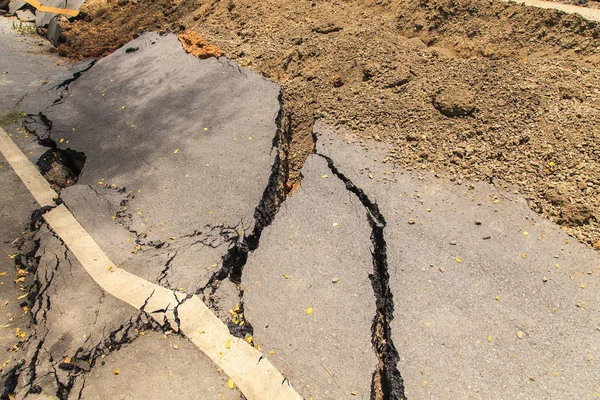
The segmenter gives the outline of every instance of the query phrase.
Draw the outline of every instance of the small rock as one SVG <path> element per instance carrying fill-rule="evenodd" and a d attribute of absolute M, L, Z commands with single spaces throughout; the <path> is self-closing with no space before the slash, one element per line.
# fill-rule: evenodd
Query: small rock
<path fill-rule="evenodd" d="M 439 270 L 442 274 L 445 270 L 443 267 L 440 267 Z"/>
<path fill-rule="evenodd" d="M 448 243 L 451 245 L 455 245 L 458 243 L 456 241 L 452 241 Z"/>
<path fill-rule="evenodd" d="M 409 219 L 408 222 L 408 224 L 412 225 L 416 223 L 416 221 L 412 219 Z"/>
<path fill-rule="evenodd" d="M 433 97 L 432 102 L 433 106 L 442 114 L 448 117 L 466 116 L 472 114 L 476 107 L 473 105 L 474 97 L 473 93 L 468 90 L 455 87 L 450 87 L 442 90 Z"/>
<path fill-rule="evenodd" d="M 522 339 L 525 335 L 523 331 L 518 331 L 517 333 L 517 337 L 520 339 Z"/>
<path fill-rule="evenodd" d="M 581 226 L 587 224 L 591 221 L 596 219 L 594 213 L 593 209 L 589 206 L 585 204 L 571 204 L 564 207 L 561 211 L 561 218 L 557 222 L 560 224 L 564 224 L 572 227 Z"/>
<path fill-rule="evenodd" d="M 333 79 L 333 83 L 334 87 L 340 87 L 344 85 L 344 82 L 340 75 L 334 75 L 332 79 Z"/>
<path fill-rule="evenodd" d="M 545 282 L 549 281 L 548 280 L 548 279 L 545 275 L 543 278 L 542 276 L 542 281 Z"/>
<path fill-rule="evenodd" d="M 335 277 L 331 279 L 332 283 L 336 283 L 339 282 L 340 279 L 336 277 Z"/>
<path fill-rule="evenodd" d="M 482 225 L 482 222 L 480 220 L 476 220 L 475 223 L 475 225 Z"/>

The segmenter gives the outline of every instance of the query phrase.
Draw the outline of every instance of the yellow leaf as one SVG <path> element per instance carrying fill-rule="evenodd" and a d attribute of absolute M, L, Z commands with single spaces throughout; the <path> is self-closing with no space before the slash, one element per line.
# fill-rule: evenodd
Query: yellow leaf
<path fill-rule="evenodd" d="M 493 338 L 492 339 L 492 335 L 488 335 L 487 340 L 489 341 L 487 342 L 492 342 Z"/>
<path fill-rule="evenodd" d="M 177 154 L 179 151 L 179 149 L 176 149 L 174 152 L 174 154 Z"/>
<path fill-rule="evenodd" d="M 269 351 L 268 354 L 272 355 L 276 354 L 276 351 Z"/>
<path fill-rule="evenodd" d="M 462 263 L 462 259 L 458 258 L 455 258 L 455 261 L 458 263 Z"/>
<path fill-rule="evenodd" d="M 249 343 L 250 344 L 252 344 L 253 340 L 253 339 L 252 335 L 247 335 L 245 339 L 245 341 Z"/>
<path fill-rule="evenodd" d="M 327 179 L 328 177 L 328 175 L 322 175 L 323 180 L 324 179 Z"/>
<path fill-rule="evenodd" d="M 313 309 L 314 308 L 310 307 L 306 310 L 306 314 L 308 315 L 312 314 L 313 310 Z"/>
<path fill-rule="evenodd" d="M 235 386 L 233 381 L 232 379 L 228 379 L 228 383 L 227 383 L 229 388 L 232 389 L 234 389 Z"/>
<path fill-rule="evenodd" d="M 230 349 L 231 347 L 231 340 L 227 340 L 225 344 L 226 349 Z"/>
<path fill-rule="evenodd" d="M 25 294 L 18 297 L 17 296 L 17 300 L 18 298 L 19 300 L 27 297 L 28 295 L 28 293 Z"/>
<path fill-rule="evenodd" d="M 353 390 L 350 394 L 353 396 L 356 396 L 358 394 L 354 391 Z"/>
<path fill-rule="evenodd" d="M 526 232 L 525 230 L 523 233 L 524 236 L 527 236 L 528 234 L 527 230 Z"/>
<path fill-rule="evenodd" d="M 335 221 L 332 225 L 333 227 L 337 227 L 339 224 L 336 222 Z"/>
<path fill-rule="evenodd" d="M 120 372 L 118 368 L 115 368 L 114 371 L 114 375 L 119 375 Z"/>
<path fill-rule="evenodd" d="M 523 259 L 526 259 L 527 257 L 528 256 L 524 253 L 521 255 Z"/>
<path fill-rule="evenodd" d="M 283 274 L 283 276 L 285 279 L 289 279 L 289 276 L 285 274 Z"/>
<path fill-rule="evenodd" d="M 2 276 L 6 275 L 6 272 L 0 272 L 0 276 Z"/>

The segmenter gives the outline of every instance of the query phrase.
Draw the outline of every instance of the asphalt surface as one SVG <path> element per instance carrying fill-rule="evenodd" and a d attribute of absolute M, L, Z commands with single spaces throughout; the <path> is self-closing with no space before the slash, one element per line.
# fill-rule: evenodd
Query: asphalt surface
<path fill-rule="evenodd" d="M 0 56 L 11 68 L 10 99 L 3 98 L 2 108 L 29 112 L 26 124 L 35 134 L 17 131 L 18 123 L 5 128 L 34 163 L 48 148 L 37 144 L 37 136 L 66 154 L 85 153 L 85 162 L 76 183 L 60 191 L 61 200 L 107 255 L 124 270 L 176 292 L 197 293 L 230 330 L 262 352 L 305 399 L 369 398 L 382 391 L 385 398 L 434 399 L 594 399 L 600 392 L 597 376 L 600 348 L 599 284 L 600 257 L 530 210 L 520 194 L 503 192 L 483 182 L 452 183 L 436 178 L 434 172 L 407 173 L 381 162 L 387 149 L 316 122 L 317 147 L 304 166 L 302 186 L 285 200 L 270 226 L 262 214 L 270 205 L 274 177 L 282 167 L 278 159 L 279 87 L 225 59 L 198 60 L 184 53 L 175 36 L 147 33 L 99 62 L 84 62 L 68 73 L 50 57 L 29 53 L 32 43 L 2 48 L 10 57 Z M 219 368 L 184 336 L 151 320 L 148 310 L 139 310 L 105 293 L 41 219 L 32 240 L 21 240 L 33 252 L 21 262 L 29 274 L 22 284 L 35 289 L 31 299 L 27 338 L 12 362 L 21 360 L 15 398 L 121 398 L 236 399 L 242 396 Z M 14 214 L 1 233 L 12 240 L 25 231 L 35 204 L 5 163 L 1 166 L 3 215 Z M 13 64 L 30 55 L 49 69 L 23 69 L 20 79 Z M 242 271 L 235 284 L 228 278 L 223 259 Z M 0 338 L 5 349 L 14 341 L 14 331 Z M 3 248 L 9 256 L 22 251 L 6 241 Z M 16 44 L 16 37 L 3 30 L 1 40 Z M 60 169 L 54 164 L 45 177 L 55 179 Z M 6 319 L 21 312 L 21 305 L 2 315 Z M 12 258 L 5 257 L 3 267 L 15 271 Z M 15 296 L 19 284 L 6 291 L 6 296 Z M 259 229 L 260 243 L 251 242 Z"/>
<path fill-rule="evenodd" d="M 599 314 L 600 258 L 597 253 L 581 244 L 530 210 L 521 195 L 505 192 L 481 181 L 459 185 L 437 179 L 429 170 L 416 175 L 405 173 L 379 161 L 385 157 L 384 149 L 317 125 L 316 130 L 321 133 L 316 150 L 334 159 L 337 168 L 372 200 L 376 201 L 387 223 L 385 230 L 390 288 L 394 298 L 394 318 L 391 324 L 392 338 L 401 356 L 399 367 L 405 381 L 407 398 L 501 399 L 512 398 L 593 399 L 600 391 L 597 375 L 600 354 L 600 318 Z"/>

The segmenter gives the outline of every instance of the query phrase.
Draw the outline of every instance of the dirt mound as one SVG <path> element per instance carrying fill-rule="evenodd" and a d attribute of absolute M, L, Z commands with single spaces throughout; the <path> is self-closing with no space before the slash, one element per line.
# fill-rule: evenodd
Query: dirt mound
<path fill-rule="evenodd" d="M 475 0 L 331 1 L 293 2 L 278 0 L 205 1 L 181 0 L 133 1 L 86 4 L 87 17 L 70 25 L 67 42 L 59 51 L 76 58 L 108 53 L 144 29 L 180 31 L 185 28 L 198 33 L 243 65 L 276 81 L 284 88 L 289 119 L 287 123 L 293 133 L 291 150 L 298 168 L 311 150 L 310 126 L 313 116 L 363 136 L 391 144 L 387 160 L 423 174 L 431 173 L 457 181 L 484 180 L 502 188 L 521 191 L 533 209 L 562 225 L 566 231 L 588 245 L 600 247 L 600 114 L 599 25 L 554 10 L 541 10 L 497 1 Z"/>
<path fill-rule="evenodd" d="M 408 37 L 417 37 L 429 46 L 451 47 L 456 54 L 462 57 L 472 56 L 493 58 L 510 57 L 524 57 L 537 53 L 552 54 L 569 50 L 579 54 L 597 54 L 599 50 L 600 26 L 595 22 L 588 21 L 575 14 L 569 15 L 557 10 L 546 10 L 493 0 L 435 0 L 431 1 L 413 0 L 404 0 L 401 5 L 395 5 L 390 7 L 398 16 L 398 29 Z"/>

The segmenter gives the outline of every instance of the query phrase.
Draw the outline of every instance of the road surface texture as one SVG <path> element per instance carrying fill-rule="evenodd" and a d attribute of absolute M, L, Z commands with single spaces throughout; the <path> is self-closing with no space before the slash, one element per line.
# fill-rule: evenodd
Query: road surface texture
<path fill-rule="evenodd" d="M 260 399 L 245 383 L 260 385 L 264 376 L 245 371 L 243 354 L 251 354 L 253 366 L 272 362 L 278 388 L 290 399 L 477 399 L 594 399 L 600 394 L 597 374 L 600 357 L 600 256 L 531 210 L 522 196 L 483 182 L 450 183 L 427 171 L 410 172 L 383 161 L 390 148 L 319 120 L 313 125 L 314 150 L 301 168 L 302 184 L 292 187 L 286 180 L 295 155 L 289 151 L 293 125 L 284 107 L 284 96 L 277 85 L 223 57 L 200 60 L 185 52 L 175 34 L 145 33 L 101 60 L 87 59 L 69 69 L 45 64 L 49 72 L 15 68 L 16 58 L 8 62 L 12 98 L 31 99 L 27 103 L 2 99 L 6 114 L 17 113 L 4 128 L 60 196 L 40 210 L 5 162 L 1 167 L 3 214 L 12 214 L 4 228 L 2 294 L 9 301 L 2 311 L 8 325 L 0 339 L 5 349 L 18 342 L 3 370 L 3 391 L 19 399 L 84 398 Z M 81 227 L 80 238 L 90 234 L 89 253 L 96 257 L 96 244 L 110 262 L 94 268 L 60 224 L 72 214 Z M 213 314 L 230 335 L 220 343 L 201 344 L 205 330 L 196 322 Z M 19 48 L 0 50 L 10 54 L 32 48 L 29 42 Z M 4 30 L 1 39 L 16 43 L 15 35 Z M 228 354 L 240 354 L 240 372 L 234 368 L 236 360 Z M 48 55 L 35 55 L 48 64 Z"/>

